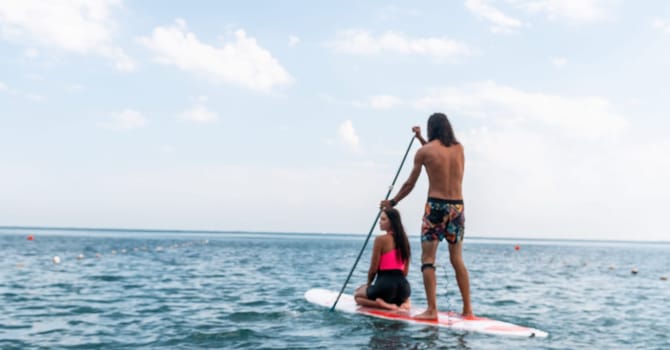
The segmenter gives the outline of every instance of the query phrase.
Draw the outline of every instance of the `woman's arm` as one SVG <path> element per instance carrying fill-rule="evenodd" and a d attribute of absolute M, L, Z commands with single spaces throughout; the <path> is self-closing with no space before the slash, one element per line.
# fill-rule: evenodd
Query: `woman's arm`
<path fill-rule="evenodd" d="M 377 273 L 379 265 L 381 255 L 382 245 L 380 240 L 381 236 L 376 238 L 374 242 L 373 247 L 372 255 L 368 272 L 368 276 L 367 283 L 368 285 L 372 284 L 373 280 Z"/>

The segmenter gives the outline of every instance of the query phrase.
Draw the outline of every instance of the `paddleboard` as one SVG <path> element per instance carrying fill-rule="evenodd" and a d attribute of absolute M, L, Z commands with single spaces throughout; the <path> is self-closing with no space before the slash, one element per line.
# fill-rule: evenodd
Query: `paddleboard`
<path fill-rule="evenodd" d="M 409 312 L 405 311 L 394 311 L 357 305 L 352 295 L 346 294 L 342 294 L 335 309 L 342 312 L 360 314 L 373 317 L 404 322 L 414 324 L 444 327 L 456 330 L 476 332 L 495 335 L 523 337 L 535 337 L 542 338 L 547 337 L 548 333 L 540 330 L 482 317 L 464 318 L 458 313 L 452 311 L 448 312 L 439 312 L 437 320 L 426 320 L 416 319 L 411 315 L 416 315 L 424 310 L 413 306 Z M 319 288 L 307 290 L 304 295 L 307 301 L 313 304 L 329 308 L 331 308 L 337 297 L 338 292 Z"/>

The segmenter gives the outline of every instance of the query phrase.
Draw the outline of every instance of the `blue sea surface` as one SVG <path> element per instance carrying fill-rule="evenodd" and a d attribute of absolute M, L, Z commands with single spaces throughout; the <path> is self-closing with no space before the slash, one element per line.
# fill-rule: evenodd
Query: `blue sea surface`
<path fill-rule="evenodd" d="M 661 279 L 670 275 L 670 244 L 489 239 L 465 238 L 464 257 L 470 273 L 473 307 L 476 314 L 548 331 L 549 338 L 511 338 L 416 325 L 335 312 L 307 303 L 302 294 L 315 286 L 340 291 L 365 239 L 365 235 L 158 232 L 63 230 L 0 229 L 0 349 L 426 349 L 670 349 L 670 281 Z M 460 311 L 461 302 L 445 243 L 438 250 L 438 308 Z M 418 306 L 426 304 L 420 272 L 420 246 L 417 237 L 412 237 L 412 260 L 409 278 L 413 290 L 412 303 Z M 345 291 L 350 293 L 365 280 L 370 257 L 368 245 Z M 52 262 L 54 255 L 62 259 L 58 265 Z"/>

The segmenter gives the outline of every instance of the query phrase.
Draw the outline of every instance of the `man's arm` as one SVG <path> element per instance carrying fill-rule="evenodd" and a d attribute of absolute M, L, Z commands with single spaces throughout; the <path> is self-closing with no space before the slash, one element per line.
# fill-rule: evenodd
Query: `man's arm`
<path fill-rule="evenodd" d="M 421 132 L 421 130 L 419 126 L 414 126 L 412 129 L 412 130 L 415 134 L 415 136 L 419 141 L 422 144 L 420 145 L 424 145 L 428 142 L 422 137 Z"/>
<path fill-rule="evenodd" d="M 423 162 L 423 153 L 421 149 L 419 149 L 416 154 L 414 160 L 414 165 L 412 170 L 407 180 L 401 187 L 397 194 L 390 200 L 383 200 L 380 204 L 381 208 L 391 207 L 395 206 L 398 202 L 404 198 L 411 192 L 415 185 L 420 175 Z"/>

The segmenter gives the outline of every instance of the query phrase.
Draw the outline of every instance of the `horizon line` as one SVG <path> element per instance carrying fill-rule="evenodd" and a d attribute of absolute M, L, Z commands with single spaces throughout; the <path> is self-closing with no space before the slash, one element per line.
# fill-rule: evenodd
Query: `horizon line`
<path fill-rule="evenodd" d="M 83 231 L 106 232 L 134 232 L 157 233 L 184 233 L 207 234 L 255 233 L 260 234 L 309 235 L 326 235 L 331 234 L 344 236 L 348 235 L 353 236 L 361 236 L 365 234 L 361 233 L 329 232 L 295 232 L 273 231 L 235 230 L 214 230 L 192 229 L 162 229 L 140 228 L 113 228 L 91 227 L 48 226 L 6 226 L 0 225 L 0 230 L 19 230 L 23 231 L 28 230 L 57 231 Z M 547 241 L 563 241 L 567 242 L 571 241 L 586 242 L 612 242 L 625 243 L 629 242 L 640 243 L 658 243 L 669 244 L 670 240 L 622 240 L 608 239 L 586 238 L 562 238 L 542 237 L 544 238 L 511 236 L 505 237 L 477 236 L 468 236 L 473 239 L 504 240 L 524 240 Z M 408 235 L 413 237 L 419 235 Z"/>

